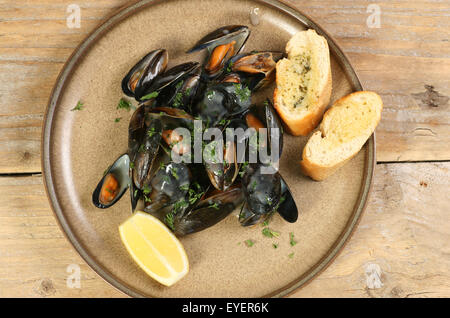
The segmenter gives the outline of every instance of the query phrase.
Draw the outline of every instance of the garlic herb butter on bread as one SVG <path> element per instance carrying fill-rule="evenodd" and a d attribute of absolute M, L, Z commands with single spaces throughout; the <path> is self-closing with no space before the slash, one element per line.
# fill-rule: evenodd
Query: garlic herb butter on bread
<path fill-rule="evenodd" d="M 321 120 L 325 109 L 328 105 L 331 97 L 332 83 L 329 47 L 325 38 L 317 34 L 315 30 L 308 30 L 306 31 L 301 31 L 294 35 L 286 45 L 286 50 L 288 57 L 281 60 L 277 63 L 276 72 L 276 82 L 277 86 L 274 93 L 274 105 L 279 114 L 286 126 L 288 132 L 296 136 L 301 135 L 305 136 L 315 129 Z"/>
<path fill-rule="evenodd" d="M 381 118 L 383 103 L 380 96 L 374 92 L 362 91 L 353 93 L 338 100 L 334 104 L 325 114 L 318 130 L 312 134 L 303 151 L 303 160 L 300 162 L 303 173 L 318 181 L 324 180 L 335 172 L 358 153 L 373 133 Z"/>

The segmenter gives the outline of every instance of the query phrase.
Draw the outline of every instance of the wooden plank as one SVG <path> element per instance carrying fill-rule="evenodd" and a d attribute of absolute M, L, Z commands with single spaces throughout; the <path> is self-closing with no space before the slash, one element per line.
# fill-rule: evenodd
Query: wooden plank
<path fill-rule="evenodd" d="M 353 237 L 331 266 L 310 284 L 292 296 L 296 297 L 450 297 L 450 260 L 448 256 L 450 249 L 450 220 L 447 215 L 450 208 L 450 163 L 411 163 L 407 164 L 388 164 L 378 165 L 373 192 L 367 209 Z M 58 226 L 48 204 L 41 177 L 37 175 L 29 177 L 0 177 L 0 264 L 0 297 L 119 297 L 123 295 L 107 284 L 90 269 L 70 246 Z M 67 268 L 72 263 L 81 267 L 81 289 L 67 288 Z"/>
<path fill-rule="evenodd" d="M 450 297 L 450 259 L 447 255 L 450 251 L 450 220 L 447 215 L 450 210 L 450 163 L 425 163 L 409 164 L 388 164 L 378 165 L 372 195 L 367 209 L 353 237 L 333 264 L 309 285 L 295 294 L 296 297 Z"/>
<path fill-rule="evenodd" d="M 124 296 L 110 286 L 89 268 L 70 245 L 61 231 L 50 209 L 40 175 L 28 177 L 0 177 L 0 230 L 0 297 L 119 297 Z M 67 288 L 67 280 L 70 275 L 67 271 L 67 267 L 72 264 L 80 266 L 81 272 L 81 289 Z"/>
<path fill-rule="evenodd" d="M 326 29 L 337 41 L 348 55 L 365 88 L 379 92 L 385 103 L 382 122 L 377 130 L 378 161 L 395 161 L 449 160 L 450 116 L 449 112 L 450 80 L 450 24 L 448 18 L 450 7 L 448 2 L 402 0 L 377 2 L 381 10 L 381 28 L 368 28 L 366 21 L 368 16 L 367 7 L 373 2 L 364 0 L 314 0 L 310 1 L 286 1 L 309 15 Z M 27 115 L 42 119 L 51 89 L 64 62 L 83 38 L 103 20 L 106 15 L 126 4 L 126 0 L 77 1 L 82 11 L 81 29 L 70 29 L 66 27 L 67 7 L 73 1 L 61 0 L 55 1 L 45 0 L 16 2 L 11 0 L 1 0 L 0 5 L 0 135 L 0 173 L 40 171 L 39 152 L 39 139 L 36 135 L 36 128 L 42 126 L 35 121 L 26 129 L 29 119 L 21 120 Z M 25 163 L 20 160 L 25 152 L 33 156 Z"/>

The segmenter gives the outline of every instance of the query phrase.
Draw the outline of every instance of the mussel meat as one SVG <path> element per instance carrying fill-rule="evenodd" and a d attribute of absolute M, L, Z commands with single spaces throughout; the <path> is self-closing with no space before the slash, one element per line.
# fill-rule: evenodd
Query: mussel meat
<path fill-rule="evenodd" d="M 240 52 L 243 48 L 250 34 L 250 30 L 246 26 L 232 25 L 220 28 L 210 33 L 201 39 L 193 48 L 187 52 L 190 53 L 207 48 L 209 53 L 204 68 L 206 79 L 212 79 L 220 75 L 224 71 L 224 67 L 229 59 Z"/>
<path fill-rule="evenodd" d="M 109 208 L 117 202 L 127 190 L 130 182 L 129 173 L 130 158 L 129 158 L 128 154 L 124 154 L 117 159 L 107 170 L 95 189 L 92 196 L 93 203 L 96 207 L 104 209 Z"/>

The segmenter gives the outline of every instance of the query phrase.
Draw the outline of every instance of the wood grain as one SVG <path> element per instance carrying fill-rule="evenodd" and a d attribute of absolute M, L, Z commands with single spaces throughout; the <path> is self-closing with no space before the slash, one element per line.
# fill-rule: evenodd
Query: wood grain
<path fill-rule="evenodd" d="M 326 29 L 337 41 L 349 57 L 366 89 L 378 92 L 383 98 L 385 105 L 382 121 L 377 130 L 378 161 L 397 161 L 450 160 L 449 100 L 450 92 L 450 25 L 448 18 L 450 7 L 449 2 L 423 1 L 401 1 L 377 2 L 381 10 L 381 28 L 368 28 L 366 21 L 369 15 L 367 8 L 372 1 L 361 0 L 307 1 L 285 1 L 309 15 Z M 67 7 L 72 1 L 60 0 L 56 1 L 42 0 L 17 2 L 10 0 L 1 0 L 0 8 L 0 173 L 23 172 L 40 172 L 39 144 L 40 138 L 39 133 L 46 104 L 57 76 L 67 58 L 82 39 L 110 14 L 128 2 L 124 0 L 103 1 L 76 1 L 81 8 L 82 18 L 80 29 L 69 29 L 66 25 Z"/>
<path fill-rule="evenodd" d="M 329 268 L 311 283 L 291 296 L 300 297 L 450 297 L 450 260 L 448 256 L 450 252 L 450 220 L 447 215 L 450 208 L 449 163 L 422 164 L 378 164 L 374 190 L 367 210 L 350 242 Z M 0 297 L 120 297 L 125 296 L 106 283 L 84 263 L 62 234 L 49 207 L 40 175 L 22 177 L 0 177 L 0 273 Z M 81 267 L 81 289 L 67 287 L 67 268 L 72 263 Z"/>

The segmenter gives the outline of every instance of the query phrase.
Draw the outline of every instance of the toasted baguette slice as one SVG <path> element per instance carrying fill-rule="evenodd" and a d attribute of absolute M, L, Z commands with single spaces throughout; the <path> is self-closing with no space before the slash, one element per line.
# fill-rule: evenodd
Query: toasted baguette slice
<path fill-rule="evenodd" d="M 291 134 L 296 136 L 301 135 L 305 136 L 315 129 L 321 120 L 325 109 L 329 105 L 332 88 L 332 79 L 330 63 L 330 56 L 328 44 L 325 38 L 319 35 L 313 30 L 301 31 L 294 35 L 287 44 L 286 50 L 288 57 L 279 61 L 276 68 L 276 88 L 274 92 L 274 105 L 280 116 L 285 124 L 287 131 Z"/>
<path fill-rule="evenodd" d="M 318 131 L 313 133 L 303 150 L 303 159 L 301 162 L 302 171 L 313 179 L 319 181 L 323 180 L 332 174 L 358 153 L 369 138 L 373 133 L 381 118 L 381 114 L 383 106 L 382 100 L 378 94 L 371 92 L 364 91 L 354 93 L 344 97 L 339 100 L 326 112 L 320 125 Z"/>

